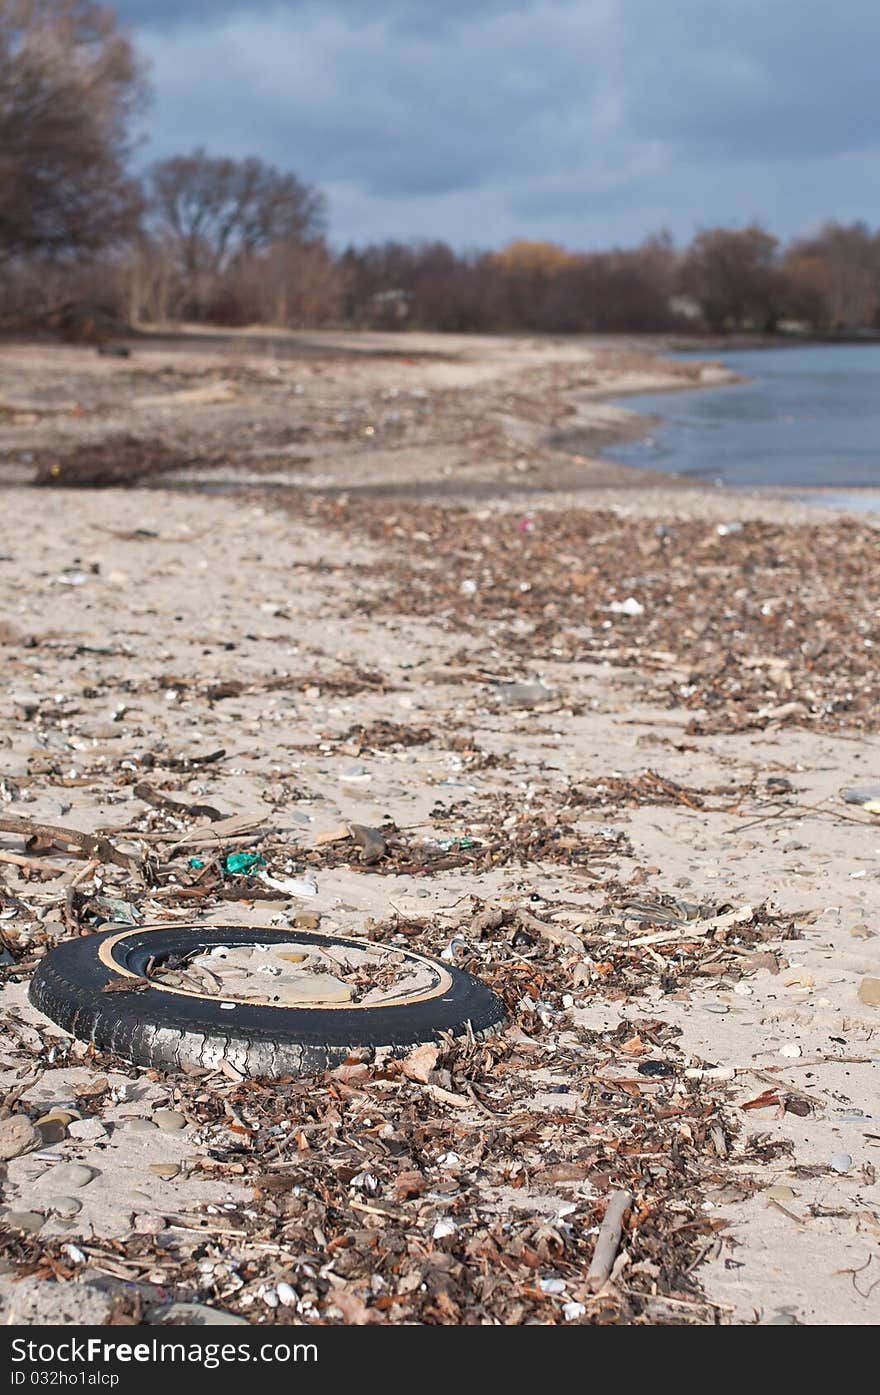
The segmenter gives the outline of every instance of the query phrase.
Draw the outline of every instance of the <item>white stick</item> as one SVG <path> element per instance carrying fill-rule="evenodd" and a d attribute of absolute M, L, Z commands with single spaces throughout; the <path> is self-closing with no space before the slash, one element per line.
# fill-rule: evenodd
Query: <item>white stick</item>
<path fill-rule="evenodd" d="M 599 1290 L 609 1278 L 620 1243 L 623 1222 L 632 1202 L 632 1195 L 629 1191 L 621 1190 L 613 1193 L 609 1199 L 604 1217 L 599 1230 L 593 1257 L 587 1276 L 588 1285 L 593 1292 Z"/>

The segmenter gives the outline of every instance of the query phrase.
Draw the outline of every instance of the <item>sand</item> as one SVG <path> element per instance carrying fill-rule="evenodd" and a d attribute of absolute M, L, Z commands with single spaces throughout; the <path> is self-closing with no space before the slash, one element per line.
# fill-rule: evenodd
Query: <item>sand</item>
<path fill-rule="evenodd" d="M 616 367 L 607 345 L 381 336 L 233 336 L 216 345 L 193 334 L 184 344 L 146 340 L 124 361 L 70 347 L 20 346 L 0 350 L 0 401 L 15 406 L 0 423 L 5 488 L 0 533 L 4 685 L 0 700 L 4 811 L 90 831 L 121 829 L 145 807 L 112 774 L 127 751 L 228 749 L 225 762 L 181 777 L 180 789 L 241 815 L 264 813 L 267 782 L 283 773 L 292 790 L 279 826 L 297 837 L 318 835 L 346 819 L 430 830 L 437 795 L 497 792 L 510 800 L 576 769 L 583 780 L 653 768 L 688 786 L 734 785 L 785 771 L 801 805 L 838 809 L 840 787 L 880 777 L 877 739 L 783 727 L 741 735 L 684 737 L 687 714 L 650 709 L 629 692 L 631 671 L 592 663 L 543 664 L 520 675 L 561 695 L 545 712 L 500 709 L 479 677 L 443 679 L 461 660 L 460 639 L 442 624 L 375 606 L 377 549 L 298 514 L 274 487 L 407 498 L 417 493 L 495 512 L 546 507 L 612 508 L 643 520 L 772 518 L 796 529 L 816 516 L 807 506 L 687 487 L 594 459 L 587 444 L 641 426 L 601 400 L 606 394 L 674 388 L 680 378 L 630 345 Z M 710 977 L 685 996 L 573 1006 L 572 1021 L 596 1031 L 646 1014 L 674 1025 L 688 1057 L 735 1074 L 712 1087 L 768 1145 L 768 1161 L 756 1192 L 742 1196 L 735 1182 L 755 1172 L 730 1156 L 728 1183 L 704 1203 L 727 1222 L 703 1254 L 697 1275 L 719 1323 L 865 1324 L 880 1319 L 880 1116 L 877 1075 L 880 1010 L 858 1000 L 862 978 L 880 975 L 880 944 L 875 915 L 880 824 L 800 814 L 746 828 L 748 810 L 725 814 L 675 806 L 631 808 L 621 820 L 635 853 L 616 862 L 621 879 L 650 866 L 653 886 L 745 907 L 771 899 L 796 919 L 802 938 L 778 945 L 785 967 L 757 970 L 737 987 Z M 17 1211 L 39 1209 L 56 1161 L 79 1160 L 99 1169 L 74 1219 L 48 1218 L 42 1231 L 81 1246 L 91 1235 L 125 1237 L 139 1216 L 235 1203 L 242 1194 L 201 1174 L 163 1181 L 148 1164 L 184 1162 L 201 1148 L 198 1118 L 178 1132 L 113 1129 L 101 1140 L 68 1139 L 8 1163 L 2 1204 Z M 370 877 L 344 867 L 319 873 L 314 908 L 326 929 L 355 934 L 387 911 L 446 913 L 471 892 L 491 902 L 536 895 L 590 905 L 567 871 L 530 865 L 479 875 L 460 868 L 428 878 Z M 26 487 L 35 462 L 123 432 L 160 438 L 194 463 L 138 491 Z M 474 731 L 484 749 L 505 755 L 506 764 L 463 777 L 452 750 L 417 747 L 352 758 L 340 736 L 354 724 L 384 720 Z M 316 688 L 209 703 L 172 682 L 347 670 L 380 667 L 387 691 L 327 697 Z M 110 1078 L 120 1089 L 106 1116 L 111 1125 L 175 1102 L 171 1080 Z M 43 1072 L 21 1099 L 32 1118 L 101 1072 L 100 1060 Z M 34 884 L 5 863 L 4 884 L 54 923 L 71 873 Z M 74 1320 L 46 1298 L 23 1310 L 7 1266 L 0 1288 L 10 1321 Z M 778 1081 L 809 1098 L 813 1113 L 739 1109 Z M 3 1029 L 0 1065 L 6 1090 L 30 1069 L 15 1034 Z M 25 983 L 4 986 L 3 1009 L 40 1034 L 46 1023 L 25 1001 Z M 228 401 L 173 401 L 194 381 L 233 384 Z M 206 918 L 253 923 L 261 908 L 228 902 Z M 400 428 L 385 413 L 412 411 L 395 442 L 375 438 Z M 20 841 L 0 834 L 1 848 L 20 851 Z"/>

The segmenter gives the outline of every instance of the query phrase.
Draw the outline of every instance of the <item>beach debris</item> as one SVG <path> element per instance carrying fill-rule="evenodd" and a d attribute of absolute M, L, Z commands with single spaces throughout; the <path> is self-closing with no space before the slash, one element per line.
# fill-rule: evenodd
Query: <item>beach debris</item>
<path fill-rule="evenodd" d="M 622 615 L 628 617 L 638 617 L 644 615 L 645 611 L 645 606 L 634 597 L 630 596 L 621 602 L 615 601 L 610 602 L 605 608 L 608 613 Z"/>
<path fill-rule="evenodd" d="M 372 865 L 378 862 L 386 853 L 386 842 L 380 830 L 359 824 L 349 824 L 348 831 L 361 851 L 361 857 L 364 865 Z"/>
<path fill-rule="evenodd" d="M 255 870 L 266 866 L 266 858 L 260 853 L 242 852 L 227 854 L 224 861 L 224 869 L 231 874 L 247 874 Z"/>
<path fill-rule="evenodd" d="M 0 815 L 0 832 L 14 833 L 22 836 L 29 851 L 36 852 L 51 848 L 82 857 L 94 858 L 102 862 L 109 862 L 132 871 L 139 870 L 140 863 L 139 859 L 116 848 L 109 838 L 100 834 L 87 834 L 74 829 L 66 828 L 31 820 L 18 816 Z"/>
<path fill-rule="evenodd" d="M 268 886 L 289 896 L 297 898 L 310 898 L 318 895 L 318 886 L 311 876 L 306 876 L 297 878 L 272 876 L 266 872 L 262 872 L 257 875 L 259 880 Z"/>
<path fill-rule="evenodd" d="M 143 918 L 138 908 L 132 903 L 121 898 L 103 895 L 91 898 L 84 918 L 99 924 L 109 922 L 133 925 L 139 924 Z"/>
<path fill-rule="evenodd" d="M 155 808 L 167 810 L 173 814 L 195 818 L 205 818 L 213 822 L 221 820 L 229 817 L 211 805 L 200 803 L 188 803 L 174 799 L 163 791 L 157 790 L 147 782 L 139 781 L 133 786 L 132 794 Z"/>
<path fill-rule="evenodd" d="M 610 1277 L 621 1241 L 623 1223 L 633 1201 L 632 1193 L 623 1189 L 613 1192 L 609 1197 L 596 1242 L 594 1252 L 587 1274 L 587 1287 L 594 1292 L 600 1290 Z"/>

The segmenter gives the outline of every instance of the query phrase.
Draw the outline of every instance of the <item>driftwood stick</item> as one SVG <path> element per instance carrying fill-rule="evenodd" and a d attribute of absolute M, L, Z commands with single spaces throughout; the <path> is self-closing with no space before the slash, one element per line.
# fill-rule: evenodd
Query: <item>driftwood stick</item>
<path fill-rule="evenodd" d="M 594 1292 L 600 1290 L 610 1276 L 621 1239 L 623 1222 L 632 1202 L 632 1194 L 624 1189 L 611 1193 L 597 1238 L 593 1257 L 587 1276 L 588 1287 Z"/>
<path fill-rule="evenodd" d="M 26 840 L 38 839 L 66 852 L 74 852 L 78 855 L 96 858 L 103 862 L 111 862 L 131 870 L 137 870 L 138 860 L 118 850 L 105 835 L 97 834 L 87 834 L 77 830 L 55 826 L 7 815 L 0 818 L 0 832 L 16 833 Z"/>

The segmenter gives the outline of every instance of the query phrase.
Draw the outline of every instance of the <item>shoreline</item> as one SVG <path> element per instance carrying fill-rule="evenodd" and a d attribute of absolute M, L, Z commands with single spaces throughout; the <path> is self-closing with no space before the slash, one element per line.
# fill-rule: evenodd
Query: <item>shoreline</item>
<path fill-rule="evenodd" d="M 880 1319 L 878 1291 L 851 1284 L 880 1225 L 876 1151 L 878 821 L 840 791 L 880 779 L 871 520 L 619 468 L 546 442 L 559 425 L 607 429 L 631 416 L 601 395 L 687 377 L 640 352 L 472 342 L 441 358 L 313 350 L 299 359 L 250 353 L 235 337 L 224 351 L 156 348 L 121 362 L 44 346 L 0 355 L 0 397 L 27 421 L 0 420 L 7 480 L 0 526 L 3 794 L 7 823 L 101 835 L 126 855 L 104 865 L 5 831 L 0 846 L 0 1082 L 30 1121 L 64 1111 L 38 1147 L 5 1163 L 0 1313 L 25 1324 L 116 1321 L 133 1293 L 152 1324 L 170 1296 L 254 1323 L 416 1323 L 863 1324 Z M 249 1085 L 233 1060 L 191 1076 L 133 1069 L 52 1027 L 27 1001 L 28 977 L 47 949 L 122 914 L 143 924 L 298 925 L 455 959 L 505 996 L 509 1025 L 488 1044 L 452 1049 L 410 1075 L 362 1062 L 316 1081 Z M 596 1295 L 585 1279 L 609 1195 L 626 1188 L 639 1206 L 611 1282 Z M 220 829 L 263 859 L 270 881 L 189 857 Z M 380 861 L 364 863 L 349 828 L 380 830 Z M 332 1256 L 337 1281 L 315 1284 Z"/>

